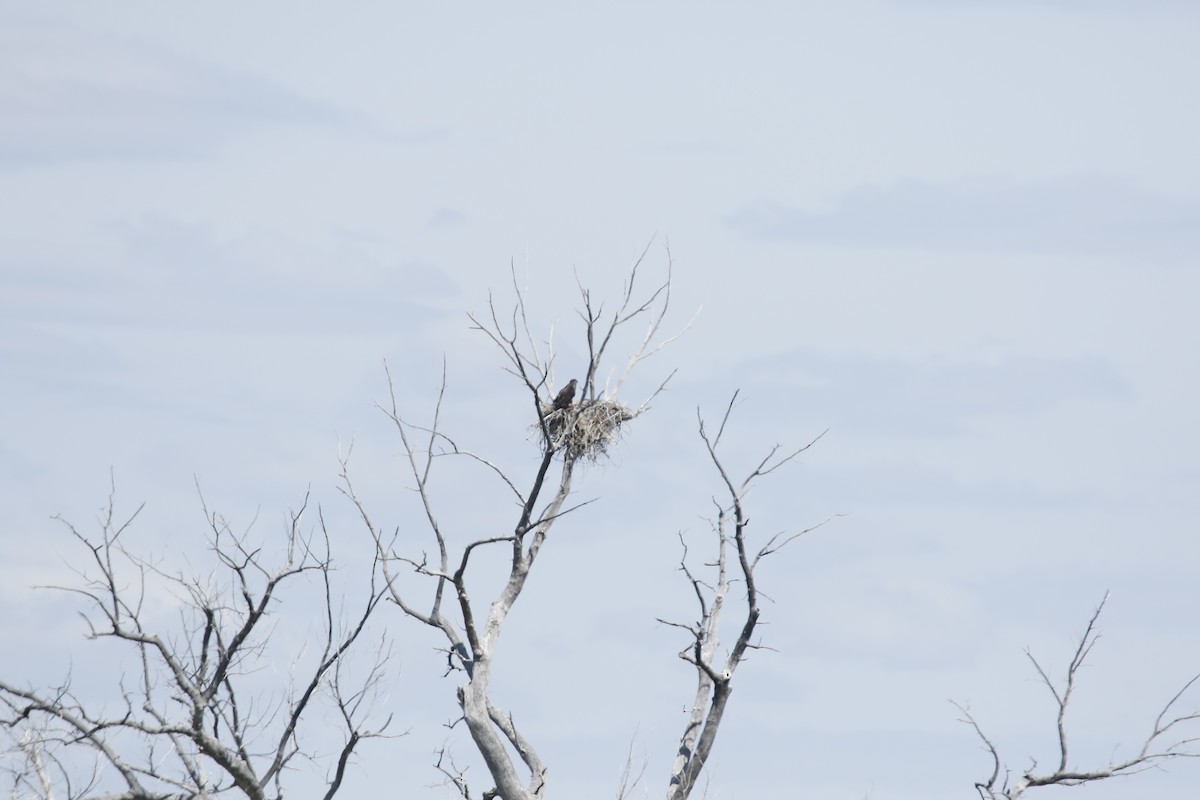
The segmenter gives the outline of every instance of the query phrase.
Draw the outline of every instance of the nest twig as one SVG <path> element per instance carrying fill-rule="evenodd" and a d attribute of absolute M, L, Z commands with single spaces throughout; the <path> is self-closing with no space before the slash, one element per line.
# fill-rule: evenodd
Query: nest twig
<path fill-rule="evenodd" d="M 621 426 L 636 416 L 629 408 L 619 403 L 606 400 L 597 400 L 577 403 L 562 409 L 554 409 L 552 405 L 544 405 L 542 409 L 549 437 L 548 446 L 554 449 L 563 451 L 566 457 L 594 462 L 606 454 L 610 446 L 618 439 Z M 535 423 L 533 430 L 540 433 L 540 426 Z"/>

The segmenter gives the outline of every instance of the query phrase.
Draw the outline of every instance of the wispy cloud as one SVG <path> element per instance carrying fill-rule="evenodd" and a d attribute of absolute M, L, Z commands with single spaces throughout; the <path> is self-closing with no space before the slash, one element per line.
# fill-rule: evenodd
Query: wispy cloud
<path fill-rule="evenodd" d="M 1131 397 L 1131 388 L 1113 364 L 1095 357 L 1048 358 L 1010 357 L 991 363 L 936 363 L 914 364 L 898 360 L 861 357 L 830 358 L 813 352 L 797 351 L 746 365 L 744 373 L 749 381 L 771 391 L 757 392 L 791 403 L 801 396 L 813 414 L 844 430 L 867 430 L 873 433 L 940 434 L 955 433 L 966 421 L 984 416 L 1025 416 L 1081 400 L 1095 399 L 1123 401 Z"/>
<path fill-rule="evenodd" d="M 1175 257 L 1200 254 L 1200 200 L 1155 194 L 1117 180 L 1092 176 L 1077 176 L 1024 184 L 998 180 L 976 180 L 942 185 L 912 180 L 886 187 L 864 186 L 848 192 L 831 210 L 804 211 L 770 201 L 749 206 L 725 218 L 727 224 L 747 236 L 760 239 L 864 247 L 900 247 L 936 250 L 1108 254 L 1131 256 Z"/>
<path fill-rule="evenodd" d="M 0 164 L 38 163 L 101 158 L 134 159 L 193 157 L 206 154 L 228 138 L 265 124 L 331 122 L 340 118 L 337 110 L 302 97 L 260 78 L 221 67 L 145 42 L 69 28 L 7 21 L 0 31 Z"/>
<path fill-rule="evenodd" d="M 1063 11 L 1085 13 L 1122 13 L 1144 15 L 1150 13 L 1172 12 L 1187 13 L 1196 13 L 1200 8 L 1191 0 L 967 0 L 892 0 L 900 5 L 953 6 L 957 9 L 965 7 L 976 8 L 999 7 L 1003 8 L 1024 7 L 1035 9 L 1053 9 Z"/>
<path fill-rule="evenodd" d="M 113 220 L 101 225 L 100 234 L 86 239 L 86 247 L 49 252 L 36 262 L 0 259 L 6 278 L 0 309 L 10 322 L 55 320 L 109 324 L 157 330 L 324 331 L 344 333 L 393 330 L 419 324 L 436 314 L 432 307 L 460 289 L 436 264 L 398 259 L 352 233 L 315 234 L 295 239 L 272 238 L 260 234 L 220 235 L 209 226 L 158 214 Z"/>

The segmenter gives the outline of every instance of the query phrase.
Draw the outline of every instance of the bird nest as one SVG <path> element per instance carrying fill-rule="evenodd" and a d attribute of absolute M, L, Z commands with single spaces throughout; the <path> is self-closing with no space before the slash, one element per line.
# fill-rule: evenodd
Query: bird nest
<path fill-rule="evenodd" d="M 571 459 L 581 458 L 594 462 L 607 453 L 609 446 L 618 439 L 621 426 L 634 418 L 633 411 L 620 403 L 604 400 L 577 403 L 564 409 L 555 409 L 549 405 L 542 406 L 545 429 L 549 436 L 548 446 L 555 450 L 561 450 Z M 533 428 L 534 434 L 541 434 L 541 426 L 535 422 Z"/>

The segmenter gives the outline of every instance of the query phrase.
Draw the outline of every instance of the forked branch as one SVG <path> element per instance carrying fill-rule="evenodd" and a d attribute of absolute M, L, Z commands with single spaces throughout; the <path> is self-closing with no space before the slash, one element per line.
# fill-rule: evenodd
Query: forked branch
<path fill-rule="evenodd" d="M 650 321 L 622 375 L 667 343 L 660 335 L 670 293 L 670 267 L 663 283 L 641 295 L 635 287 L 641 256 L 630 271 L 618 313 L 603 320 L 584 289 L 582 315 L 589 356 L 582 398 L 574 403 L 569 390 L 557 399 L 553 392 L 555 356 L 552 336 L 541 346 L 536 338 L 524 291 L 512 273 L 515 299 L 511 312 L 502 312 L 495 299 L 489 296 L 487 314 L 468 318 L 502 354 L 505 371 L 517 378 L 532 408 L 529 422 L 515 421 L 519 428 L 533 422 L 541 447 L 527 483 L 514 480 L 508 471 L 462 447 L 441 430 L 441 404 L 448 388 L 444 369 L 432 421 L 418 425 L 402 417 L 397 405 L 392 377 L 388 372 L 388 403 L 379 405 L 399 434 L 432 545 L 428 554 L 397 550 L 398 530 L 391 534 L 376 526 L 355 491 L 343 458 L 342 491 L 354 503 L 375 544 L 389 596 L 409 617 L 442 632 L 451 669 L 464 677 L 456 693 L 467 728 L 496 786 L 486 793 L 509 800 L 533 800 L 545 795 L 547 770 L 533 746 L 516 725 L 513 715 L 492 702 L 489 690 L 493 654 L 505 621 L 516 603 L 554 524 L 587 503 L 567 504 L 577 461 L 595 459 L 613 439 L 612 433 L 647 407 L 632 411 L 611 398 L 598 398 L 594 378 L 624 327 L 643 318 Z M 493 531 L 460 536 L 435 513 L 431 497 L 435 461 L 442 456 L 464 456 L 499 478 L 518 500 L 518 513 Z M 507 575 L 486 609 L 473 598 L 470 572 L 480 560 L 472 557 L 483 548 L 507 548 Z M 464 798 L 470 794 L 461 770 L 440 758 L 437 767 Z M 400 573 L 408 568 L 427 584 L 425 590 L 402 584 Z M 557 460 L 561 464 L 556 481 L 551 469 Z M 414 592 L 427 593 L 428 601 L 416 599 Z M 665 379 L 651 397 L 664 390 Z"/>
<path fill-rule="evenodd" d="M 691 585 L 700 611 L 699 621 L 694 624 L 665 623 L 689 631 L 691 642 L 678 656 L 695 668 L 697 684 L 689 717 L 673 764 L 667 796 L 668 800 L 684 800 L 690 796 L 711 753 L 732 689 L 732 677 L 748 651 L 762 646 L 752 641 L 761 615 L 755 569 L 760 561 L 818 525 L 793 534 L 777 534 L 755 552 L 751 552 L 747 539 L 748 518 L 744 499 L 754 481 L 771 473 L 809 448 L 820 436 L 801 448 L 781 454 L 778 446 L 772 447 L 740 483 L 732 480 L 717 451 L 737 398 L 736 391 L 723 415 L 716 434 L 710 435 L 698 411 L 699 434 L 724 487 L 725 500 L 713 502 L 718 511 L 714 525 L 716 536 L 716 558 L 707 564 L 711 577 L 706 581 L 694 573 L 688 562 L 686 544 L 680 568 Z M 721 624 L 731 585 L 739 582 L 745 586 L 745 608 L 735 640 L 724 659 L 716 658 Z"/>
<path fill-rule="evenodd" d="M 49 689 L 25 688 L 0 680 L 0 727 L 16 742 L 38 778 L 34 797 L 209 797 L 232 792 L 256 800 L 280 791 L 283 773 L 296 756 L 313 757 L 304 748 L 304 732 L 318 699 L 327 696 L 344 725 L 344 740 L 336 764 L 330 764 L 324 796 L 331 799 L 341 786 L 347 760 L 362 741 L 382 735 L 387 726 L 365 727 L 389 657 L 386 648 L 378 648 L 362 682 L 349 681 L 342 665 L 366 634 L 368 623 L 384 595 L 373 571 L 349 620 L 344 621 L 323 519 L 316 534 L 305 530 L 307 501 L 293 514 L 275 560 L 267 543 L 251 543 L 246 533 L 234 533 L 226 520 L 206 509 L 209 552 L 217 568 L 206 579 L 170 573 L 124 546 L 123 536 L 136 514 L 118 524 L 111 495 L 96 538 L 67 525 L 72 535 L 86 549 L 89 567 L 79 572 L 81 585 L 61 588 L 87 600 L 90 637 L 115 640 L 130 652 L 137 669 L 119 683 L 119 696 L 100 707 L 73 692 L 70 680 Z M 277 603 L 304 602 L 296 593 L 318 577 L 319 632 L 308 636 L 304 653 L 288 650 L 268 619 Z M 257 690 L 253 674 L 267 665 L 291 664 L 295 680 L 282 699 L 272 701 Z M 144 604 L 150 592 L 179 599 L 182 626 L 155 632 Z"/>
<path fill-rule="evenodd" d="M 1184 698 L 1200 679 L 1200 675 L 1193 676 L 1163 706 L 1136 753 L 1124 758 L 1114 759 L 1100 767 L 1082 770 L 1070 766 L 1066 717 L 1081 669 L 1100 637 L 1097 623 L 1109 596 L 1107 592 L 1091 616 L 1072 657 L 1061 683 L 1056 683 L 1028 649 L 1025 653 L 1054 700 L 1056 709 L 1057 766 L 1050 772 L 1037 772 L 1037 761 L 1014 782 L 995 745 L 986 735 L 966 705 L 954 703 L 962 714 L 961 721 L 970 726 L 981 741 L 992 762 L 991 775 L 975 784 L 980 797 L 986 800 L 1016 800 L 1031 788 L 1046 786 L 1075 786 L 1148 770 L 1172 759 L 1200 757 L 1200 730 L 1195 730 L 1193 736 L 1179 733 L 1180 727 L 1200 719 L 1200 710 L 1180 711 L 1179 707 Z"/>

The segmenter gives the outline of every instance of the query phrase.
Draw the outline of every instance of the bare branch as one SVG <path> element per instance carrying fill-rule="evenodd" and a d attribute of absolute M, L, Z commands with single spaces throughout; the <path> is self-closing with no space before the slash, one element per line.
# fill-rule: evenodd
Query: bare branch
<path fill-rule="evenodd" d="M 696 668 L 697 684 L 690 716 L 681 739 L 672 770 L 667 800 L 684 800 L 690 796 L 711 753 L 731 690 L 732 677 L 749 649 L 762 649 L 761 645 L 752 641 L 760 618 L 759 595 L 754 569 L 760 559 L 774 552 L 805 533 L 820 527 L 822 523 L 795 534 L 777 533 L 752 556 L 746 538 L 748 521 L 743 500 L 753 482 L 789 462 L 817 441 L 819 436 L 803 447 L 779 457 L 778 446 L 772 447 L 740 484 L 735 484 L 716 451 L 739 396 L 736 391 L 724 411 L 715 436 L 709 436 L 702 416 L 697 412 L 699 434 L 726 491 L 728 504 L 717 503 L 717 517 L 714 525 L 717 543 L 716 559 L 708 566 L 716 574 L 711 585 L 702 581 L 688 567 L 686 545 L 680 568 L 689 580 L 697 599 L 701 617 L 695 625 L 665 623 L 689 631 L 693 643 L 678 655 Z M 746 591 L 746 610 L 738 633 L 727 657 L 719 664 L 714 661 L 721 619 L 730 587 L 736 581 L 744 584 Z M 728 550 L 731 542 L 735 553 L 736 579 L 730 576 Z"/>
<path fill-rule="evenodd" d="M 353 624 L 343 632 L 338 624 L 328 537 L 323 524 L 320 547 L 301 529 L 308 498 L 291 517 L 277 563 L 267 561 L 268 545 L 253 543 L 202 503 L 208 528 L 209 555 L 218 569 L 206 582 L 169 572 L 125 548 L 122 537 L 136 513 L 123 523 L 114 522 L 114 499 L 111 495 L 96 539 L 67 524 L 73 538 L 85 546 L 90 570 L 78 572 L 82 585 L 68 589 L 90 603 L 89 623 L 93 638 L 110 638 L 130 648 L 138 666 L 134 687 L 119 681 L 119 709 L 92 710 L 71 692 L 69 681 L 56 689 L 40 691 L 0 681 L 0 708 L 10 711 L 0 719 L 0 727 L 27 744 L 28 762 L 39 777 L 41 797 L 51 797 L 60 787 L 68 798 L 94 795 L 100 785 L 124 787 L 107 795 L 133 798 L 213 796 L 234 790 L 252 800 L 265 799 L 271 785 L 278 791 L 280 773 L 301 747 L 301 734 L 317 694 L 358 641 L 384 593 L 376 587 L 373 567 L 366 597 Z M 320 576 L 324 629 L 322 652 L 314 662 L 281 648 L 264 622 L 273 606 L 303 587 L 295 579 L 308 573 Z M 257 699 L 249 676 L 268 663 L 291 663 L 299 670 L 298 691 L 277 702 Z M 159 633 L 147 627 L 143 606 L 153 584 L 181 600 L 182 628 Z M 348 743 L 342 754 L 343 764 L 325 796 L 331 798 L 340 785 L 344 763 L 358 742 L 375 734 L 360 727 L 371 708 L 359 699 L 353 706 L 339 705 L 347 724 Z M 379 680 L 382 660 L 372 668 L 370 682 Z"/>
<path fill-rule="evenodd" d="M 993 761 L 993 770 L 986 783 L 977 783 L 976 787 L 982 796 L 994 797 L 993 789 L 997 786 L 1001 765 L 999 756 L 995 746 L 992 742 L 984 733 L 971 713 L 968 707 L 955 701 L 950 701 L 964 716 L 960 721 L 971 726 L 990 754 Z"/>
<path fill-rule="evenodd" d="M 1100 636 L 1096 627 L 1100 615 L 1109 597 L 1107 592 L 1091 616 L 1072 657 L 1061 685 L 1057 685 L 1028 649 L 1026 654 L 1044 684 L 1053 696 L 1057 708 L 1056 729 L 1058 748 L 1058 765 L 1051 773 L 1035 774 L 1037 761 L 1014 783 L 1010 784 L 1007 772 L 1001 777 L 1001 759 L 995 746 L 983 733 L 979 725 L 963 706 L 956 704 L 982 741 L 992 757 L 993 769 L 989 778 L 976 784 L 980 796 L 990 800 L 1016 800 L 1029 788 L 1054 785 L 1075 786 L 1150 769 L 1169 759 L 1200 757 L 1200 736 L 1163 740 L 1164 735 L 1177 726 L 1200 718 L 1200 711 L 1177 713 L 1172 710 L 1199 679 L 1200 675 L 1195 676 L 1183 685 L 1163 707 L 1136 755 L 1122 760 L 1113 760 L 1103 767 L 1089 770 L 1071 769 L 1065 719 L 1080 671 Z"/>
<path fill-rule="evenodd" d="M 616 795 L 616 800 L 627 800 L 643 778 L 648 764 L 644 760 L 635 775 L 633 771 L 635 737 L 631 739 L 626 758 L 619 779 Z"/>

